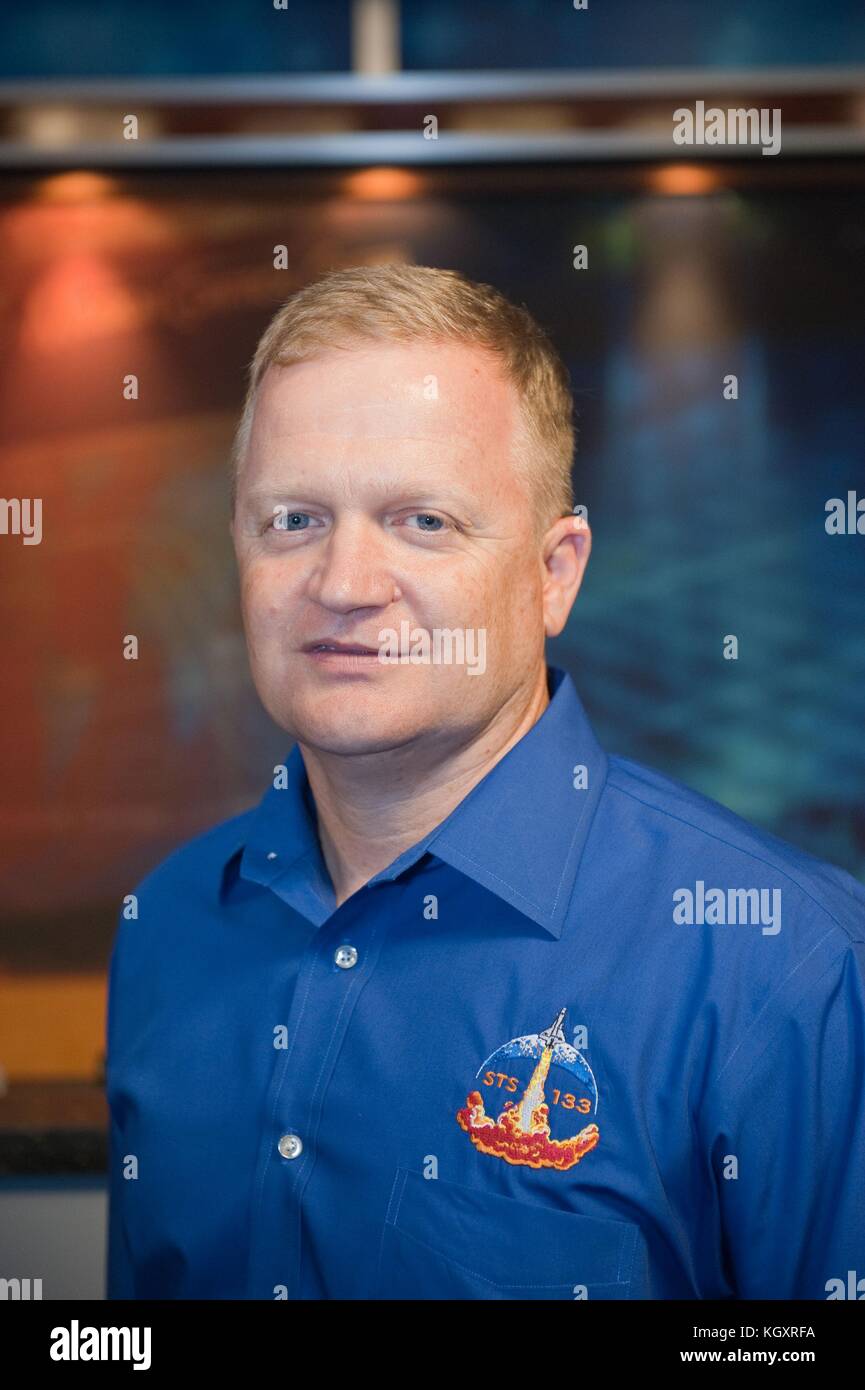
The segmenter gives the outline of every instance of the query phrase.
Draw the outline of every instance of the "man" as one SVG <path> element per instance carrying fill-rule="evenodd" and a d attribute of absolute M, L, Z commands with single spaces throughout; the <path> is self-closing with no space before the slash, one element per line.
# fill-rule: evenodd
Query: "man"
<path fill-rule="evenodd" d="M 562 632 L 583 578 L 591 538 L 570 497 L 571 403 L 564 365 L 531 317 L 490 288 L 429 267 L 386 266 L 338 271 L 297 293 L 279 311 L 258 346 L 236 443 L 233 530 L 252 673 L 264 707 L 294 742 L 259 806 L 185 844 L 137 887 L 138 919 L 121 921 L 111 965 L 107 1068 L 111 1121 L 109 1296 L 122 1298 L 459 1299 L 842 1298 L 865 1272 L 865 891 L 849 876 L 779 842 L 693 792 L 598 747 L 569 676 L 545 665 L 544 640 Z"/>

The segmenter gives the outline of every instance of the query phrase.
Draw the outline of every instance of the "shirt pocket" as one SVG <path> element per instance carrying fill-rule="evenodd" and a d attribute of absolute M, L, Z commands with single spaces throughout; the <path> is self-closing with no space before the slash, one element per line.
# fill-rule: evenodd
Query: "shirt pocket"
<path fill-rule="evenodd" d="M 439 1179 L 428 1179 L 401 1166 L 396 1172 L 381 1236 L 372 1297 L 376 1299 L 575 1299 L 580 1297 L 620 1300 L 631 1298 L 631 1280 L 637 1246 L 645 1247 L 638 1226 L 623 1221 L 581 1215 L 478 1190 Z"/>

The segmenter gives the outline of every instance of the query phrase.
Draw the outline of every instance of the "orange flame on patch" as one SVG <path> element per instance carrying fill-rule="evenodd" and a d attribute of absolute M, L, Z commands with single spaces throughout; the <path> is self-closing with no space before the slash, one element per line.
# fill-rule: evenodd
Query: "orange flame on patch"
<path fill-rule="evenodd" d="M 552 1058 L 552 1047 L 545 1047 L 520 1102 L 502 1111 L 496 1122 L 486 1114 L 481 1093 L 476 1090 L 468 1094 L 466 1106 L 456 1112 L 457 1121 L 480 1151 L 499 1157 L 514 1165 L 525 1165 L 535 1168 L 548 1167 L 564 1170 L 573 1166 L 597 1145 L 600 1136 L 597 1125 L 593 1123 L 583 1128 L 577 1135 L 565 1140 L 551 1139 L 548 1120 L 549 1108 L 544 1099 L 544 1084 Z"/>

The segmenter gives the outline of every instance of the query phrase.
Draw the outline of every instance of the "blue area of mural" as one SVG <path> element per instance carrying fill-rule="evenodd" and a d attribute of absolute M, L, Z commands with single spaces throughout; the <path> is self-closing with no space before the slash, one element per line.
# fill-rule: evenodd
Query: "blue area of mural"
<path fill-rule="evenodd" d="M 241 0 L 146 0 L 135 4 L 115 0 L 28 0 L 27 5 L 0 5 L 0 78 L 159 76 L 218 74 L 265 74 L 348 71 L 351 66 L 351 0 L 289 0 L 285 8 L 276 8 L 271 0 L 258 5 Z"/>
<path fill-rule="evenodd" d="M 816 5 L 810 0 L 728 0 L 714 5 L 696 0 L 587 0 L 586 7 L 578 10 L 572 0 L 471 0 L 406 0 L 402 7 L 403 65 L 413 69 L 575 68 L 752 67 L 783 65 L 848 64 L 865 60 L 865 9 L 859 0 L 832 0 L 831 4 Z"/>
<path fill-rule="evenodd" d="M 822 6 L 810 0 L 731 0 L 715 5 L 692 0 L 590 0 L 582 11 L 568 0 L 412 0 L 398 4 L 403 67 L 414 70 L 531 69 L 705 66 L 709 68 L 862 63 L 865 59 L 865 9 L 859 0 L 836 0 Z M 256 6 L 237 0 L 143 0 L 133 6 L 121 0 L 28 0 L 27 4 L 0 7 L 0 78 L 321 72 L 350 71 L 352 7 L 350 0 L 289 0 L 279 9 L 269 0 Z"/>
<path fill-rule="evenodd" d="M 439 221 L 431 259 L 492 283 L 528 306 L 547 327 L 569 364 L 577 407 L 576 501 L 587 506 L 595 543 L 586 581 L 564 636 L 548 645 L 551 658 L 571 671 L 605 747 L 658 768 L 809 851 L 865 875 L 865 535 L 827 535 L 826 501 L 855 490 L 865 498 L 865 291 L 860 271 L 865 233 L 861 194 L 825 189 L 816 194 L 729 191 L 699 198 L 551 196 L 531 203 L 480 198 L 458 208 L 451 236 Z M 571 246 L 589 246 L 588 270 L 571 270 Z M 724 638 L 738 638 L 738 660 L 724 659 Z M 738 378 L 738 399 L 724 399 L 724 378 Z"/>

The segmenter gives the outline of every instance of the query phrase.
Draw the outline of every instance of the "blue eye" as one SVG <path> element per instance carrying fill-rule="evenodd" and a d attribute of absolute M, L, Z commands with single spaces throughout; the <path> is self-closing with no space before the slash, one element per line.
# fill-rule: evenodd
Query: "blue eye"
<path fill-rule="evenodd" d="M 294 531 L 306 529 L 306 525 L 309 521 L 309 514 L 298 512 L 280 512 L 275 515 L 272 526 L 275 530 Z"/>
<path fill-rule="evenodd" d="M 416 528 L 428 533 L 443 528 L 445 523 L 442 518 L 430 513 L 418 513 L 413 515 L 425 522 L 432 522 L 434 526 L 430 527 L 423 525 Z"/>

